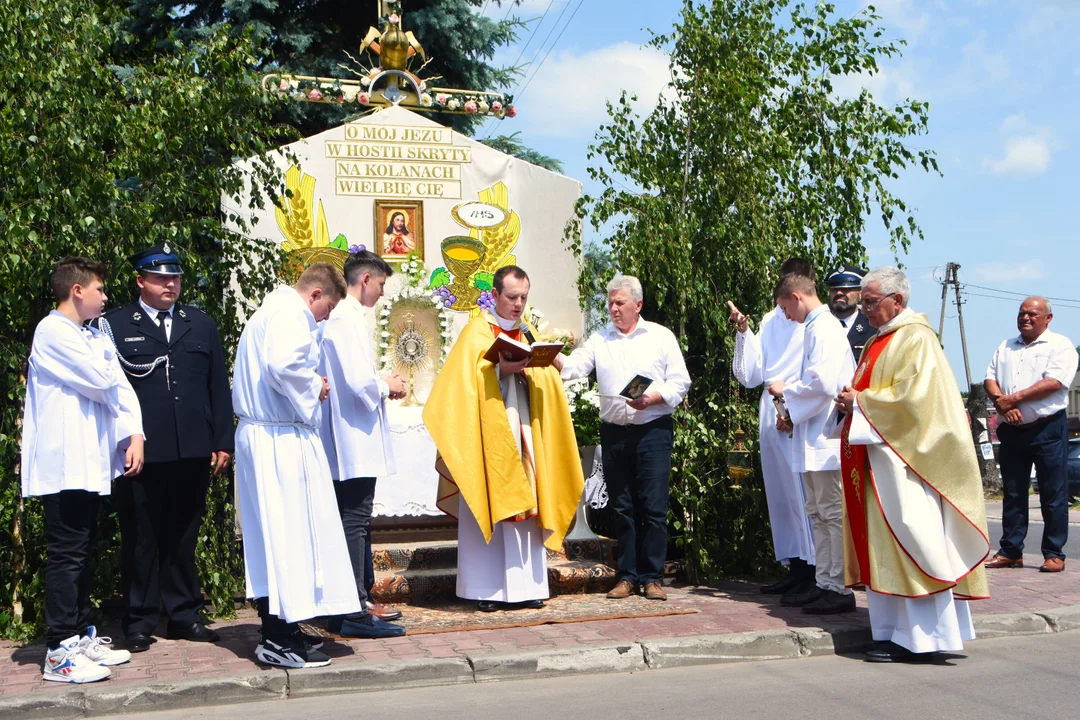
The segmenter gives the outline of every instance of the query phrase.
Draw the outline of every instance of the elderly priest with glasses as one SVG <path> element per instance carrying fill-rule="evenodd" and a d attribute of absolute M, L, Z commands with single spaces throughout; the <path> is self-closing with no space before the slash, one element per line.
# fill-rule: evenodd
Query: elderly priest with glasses
<path fill-rule="evenodd" d="M 866 585 L 873 639 L 880 643 L 865 654 L 869 662 L 904 662 L 942 651 L 959 651 L 963 641 L 975 638 L 968 600 L 988 598 L 989 593 L 983 562 L 989 551 L 981 478 L 959 389 L 938 339 L 926 316 L 909 309 L 910 283 L 898 268 L 882 267 L 869 272 L 862 281 L 861 308 L 878 332 L 867 344 L 852 381 L 835 400 L 841 414 L 846 586 Z"/>

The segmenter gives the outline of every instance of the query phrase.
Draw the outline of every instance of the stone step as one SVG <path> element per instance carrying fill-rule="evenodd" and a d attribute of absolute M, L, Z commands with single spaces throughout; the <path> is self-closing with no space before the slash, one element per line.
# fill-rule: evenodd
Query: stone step
<path fill-rule="evenodd" d="M 456 547 L 454 547 L 455 566 L 434 568 L 411 568 L 387 570 L 376 570 L 372 595 L 375 600 L 382 603 L 417 605 L 431 605 L 452 601 L 456 598 Z M 553 595 L 608 592 L 615 583 L 615 572 L 610 565 L 585 559 L 574 560 L 549 551 L 548 570 L 549 593 Z"/>
<path fill-rule="evenodd" d="M 457 566 L 457 542 L 440 540 L 403 543 L 373 543 L 373 562 L 376 572 L 389 573 L 408 570 L 413 571 L 453 569 Z M 562 552 L 547 551 L 548 564 L 562 560 L 568 560 L 607 565 L 612 565 L 614 541 L 606 538 L 595 540 L 566 540 Z"/>

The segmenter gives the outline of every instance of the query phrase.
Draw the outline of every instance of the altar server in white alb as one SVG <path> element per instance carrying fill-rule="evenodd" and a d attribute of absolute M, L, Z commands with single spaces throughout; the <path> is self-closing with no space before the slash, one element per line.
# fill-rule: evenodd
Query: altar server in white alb
<path fill-rule="evenodd" d="M 103 283 L 108 273 L 105 265 L 87 258 L 70 257 L 58 262 L 49 282 L 59 304 L 36 326 L 30 355 L 22 433 L 21 476 L 23 497 L 41 497 L 45 520 L 47 545 L 44 616 L 47 630 L 43 680 L 85 684 L 110 677 L 109 666 L 129 661 L 130 652 L 108 648 L 111 641 L 98 635 L 94 626 L 89 625 L 91 562 L 100 496 L 110 494 L 112 480 L 122 475 L 138 475 L 143 465 L 143 432 L 139 403 L 116 357 L 115 348 L 104 334 L 83 324 L 102 313 L 106 299 Z"/>
<path fill-rule="evenodd" d="M 375 614 L 381 606 L 374 604 L 368 594 L 371 544 L 370 527 L 377 477 L 395 474 L 395 465 L 385 401 L 405 397 L 405 380 L 398 374 L 380 377 L 375 366 L 372 329 L 364 309 L 373 307 L 383 294 L 385 282 L 394 272 L 387 262 L 370 251 L 362 250 L 351 255 L 343 265 L 348 290 L 322 329 L 320 372 L 326 377 L 332 389 L 324 407 L 321 436 L 328 460 L 357 590 L 363 609 L 351 615 L 330 618 L 327 629 L 346 637 L 379 638 L 405 635 L 405 628 L 382 620 Z"/>
<path fill-rule="evenodd" d="M 330 659 L 300 633 L 296 622 L 317 616 L 345 615 L 361 610 L 328 464 L 317 430 L 321 422 L 321 406 L 331 390 L 327 380 L 317 372 L 320 351 L 315 336 L 318 321 L 325 320 L 345 294 L 344 277 L 329 263 L 316 263 L 305 270 L 294 287 L 282 286 L 269 293 L 242 333 L 236 357 L 233 380 L 233 405 L 239 421 L 236 433 L 236 488 L 243 528 L 247 596 L 254 598 L 262 621 L 262 636 L 255 657 L 267 664 L 291 669 L 329 665 Z"/>
<path fill-rule="evenodd" d="M 757 335 L 749 327 L 748 318 L 729 302 L 732 313 L 729 320 L 738 328 L 733 369 L 736 380 L 745 387 L 752 388 L 764 384 L 759 404 L 760 449 L 763 477 L 776 560 L 790 567 L 787 576 L 760 589 L 767 594 L 805 593 L 815 586 L 815 551 L 812 525 L 805 511 L 806 498 L 801 475 L 791 469 L 792 439 L 788 434 L 776 431 L 777 412 L 767 387 L 777 379 L 789 384 L 797 380 L 801 367 L 804 343 L 803 325 L 787 318 L 778 305 L 763 316 Z M 807 260 L 792 257 L 781 265 L 781 276 L 790 272 L 812 278 L 812 268 Z"/>
<path fill-rule="evenodd" d="M 804 325 L 804 346 L 798 377 L 790 383 L 775 379 L 769 386 L 769 394 L 784 399 L 790 418 L 778 417 L 776 428 L 780 432 L 793 434 L 792 470 L 802 474 L 807 501 L 807 514 L 812 520 L 816 555 L 816 585 L 804 593 L 784 596 L 781 603 L 788 606 L 801 606 L 806 614 L 830 614 L 854 611 L 855 597 L 844 582 L 843 505 L 840 466 L 840 444 L 834 427 L 828 427 L 835 397 L 853 377 L 855 365 L 850 345 L 843 327 L 818 297 L 814 281 L 804 276 L 790 273 L 781 277 L 776 293 L 778 303 L 788 318 Z"/>

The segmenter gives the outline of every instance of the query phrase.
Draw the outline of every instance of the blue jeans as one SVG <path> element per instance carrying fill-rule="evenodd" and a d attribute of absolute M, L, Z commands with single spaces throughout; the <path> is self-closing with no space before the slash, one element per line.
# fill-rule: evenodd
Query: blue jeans
<path fill-rule="evenodd" d="M 1040 502 L 1044 527 L 1041 550 L 1045 558 L 1065 558 L 1063 550 L 1068 534 L 1068 508 L 1067 466 L 1068 438 L 1065 410 L 1026 426 L 998 425 L 998 436 L 1000 441 L 999 456 L 1004 491 L 1001 548 L 1000 553 L 1012 559 L 1021 559 L 1028 527 L 1029 507 L 1028 497 L 1031 469 L 1034 464 L 1039 485 Z"/>
<path fill-rule="evenodd" d="M 624 426 L 603 422 L 600 431 L 603 470 L 614 514 L 617 539 L 617 579 L 635 583 L 661 582 L 667 547 L 667 519 L 673 436 L 673 421 L 669 415 L 645 424 Z"/>

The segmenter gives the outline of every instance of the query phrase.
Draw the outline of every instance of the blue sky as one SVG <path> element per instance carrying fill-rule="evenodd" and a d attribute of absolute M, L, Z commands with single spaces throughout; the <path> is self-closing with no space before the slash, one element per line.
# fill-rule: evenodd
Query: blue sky
<path fill-rule="evenodd" d="M 981 380 L 993 351 L 1003 338 L 1016 334 L 1015 317 L 1021 294 L 1034 293 L 1070 300 L 1056 303 L 1052 329 L 1080 344 L 1080 231 L 1075 217 L 1079 206 L 1074 169 L 1080 166 L 1076 129 L 1080 127 L 1080 53 L 1075 52 L 1080 26 L 1080 0 L 879 0 L 875 3 L 889 37 L 908 40 L 902 57 L 888 62 L 878 76 L 848 78 L 845 89 L 852 93 L 865 84 L 883 104 L 910 97 L 930 102 L 930 134 L 915 142 L 936 151 L 944 178 L 913 171 L 893 183 L 893 190 L 912 205 L 927 237 L 901 259 L 913 280 L 913 308 L 927 313 L 936 327 L 942 290 L 937 282 L 947 261 L 960 262 L 966 302 L 963 309 L 973 380 Z M 673 25 L 681 4 L 675 0 L 526 0 L 512 12 L 524 18 L 544 18 L 523 54 L 521 45 L 530 40 L 531 28 L 522 33 L 521 44 L 501 51 L 498 60 L 509 63 L 520 57 L 539 65 L 516 90 L 520 116 L 503 122 L 497 132 L 520 130 L 524 143 L 563 161 L 566 173 L 595 191 L 587 179 L 586 148 L 605 118 L 604 101 L 625 89 L 653 99 L 668 80 L 667 61 L 661 53 L 643 48 L 650 28 L 663 33 Z M 965 382 L 955 307 L 950 299 L 944 334 L 945 349 L 959 381 Z M 864 240 L 872 265 L 893 264 L 884 231 L 872 223 Z M 838 0 L 838 11 L 850 16 L 868 3 L 857 0 Z M 496 18 L 507 13 L 492 1 L 485 11 Z"/>

